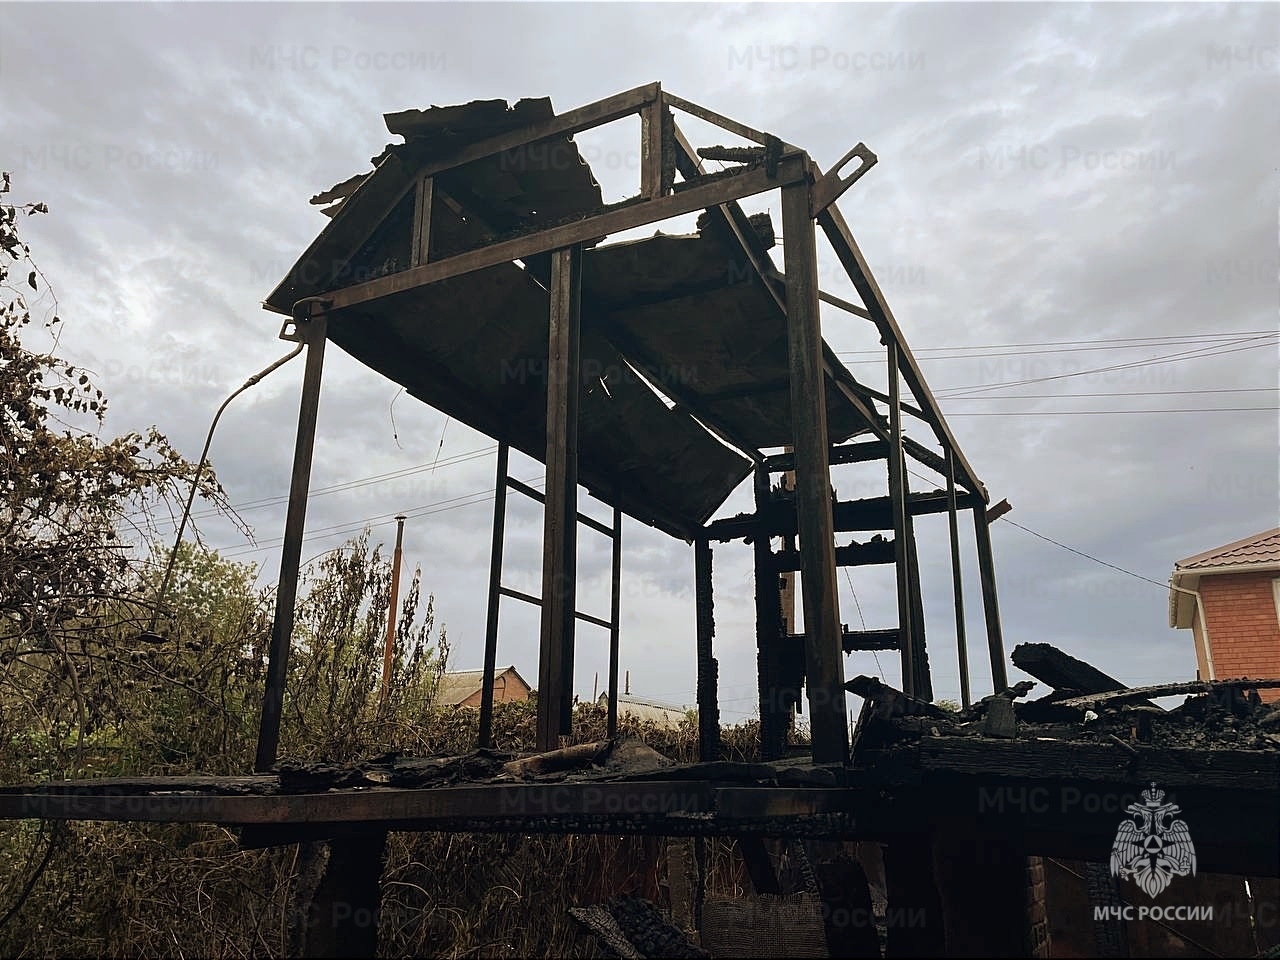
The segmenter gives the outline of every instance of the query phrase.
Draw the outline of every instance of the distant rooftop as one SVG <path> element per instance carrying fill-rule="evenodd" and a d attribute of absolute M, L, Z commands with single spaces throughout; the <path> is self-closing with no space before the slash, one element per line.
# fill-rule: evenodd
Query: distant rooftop
<path fill-rule="evenodd" d="M 484 670 L 466 670 L 446 673 L 441 679 L 440 686 L 435 699 L 436 704 L 442 706 L 457 706 L 482 689 Z M 528 686 L 513 665 L 495 672 L 495 684 L 498 679 L 507 675 L 513 675 Z"/>
<path fill-rule="evenodd" d="M 1260 564 L 1280 564 L 1280 528 L 1274 528 L 1175 562 L 1176 570 L 1201 570 L 1206 568 L 1233 565 Z"/>

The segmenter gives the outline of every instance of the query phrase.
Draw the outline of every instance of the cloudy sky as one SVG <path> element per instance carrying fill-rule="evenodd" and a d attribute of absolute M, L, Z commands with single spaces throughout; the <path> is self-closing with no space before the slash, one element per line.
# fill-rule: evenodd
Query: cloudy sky
<path fill-rule="evenodd" d="M 382 113 L 483 99 L 549 96 L 561 111 L 649 81 L 805 148 L 825 169 L 861 139 L 881 161 L 840 203 L 966 453 L 996 500 L 1007 497 L 1016 509 L 993 527 L 1006 643 L 1052 641 L 1133 685 L 1187 679 L 1196 671 L 1189 631 L 1168 628 L 1166 582 L 1174 560 L 1277 525 L 1277 158 L 1280 154 L 1280 7 L 1248 4 L 755 5 L 497 4 L 41 4 L 8 4 L 0 44 L 0 167 L 13 173 L 16 200 L 47 202 L 51 214 L 24 222 L 25 237 L 60 298 L 63 355 L 92 369 L 111 400 L 110 432 L 155 424 L 193 458 L 221 398 L 288 348 L 259 304 L 326 222 L 307 198 L 360 170 L 388 143 Z M 461 669 L 481 663 L 494 458 L 492 441 L 435 413 L 334 349 L 328 356 L 304 558 L 335 547 L 366 524 L 390 543 L 395 512 L 407 512 L 406 560 L 421 567 Z M 206 542 L 276 578 L 302 367 L 296 361 L 229 408 L 211 454 L 225 487 L 254 529 L 254 543 L 216 519 L 202 523 Z M 625 527 L 622 648 L 634 692 L 683 703 L 693 702 L 692 548 L 633 521 Z M 751 715 L 755 674 L 749 548 L 734 543 L 716 549 L 718 646 L 726 717 Z M 958 697 L 945 518 L 918 523 L 936 694 Z M 579 139 L 609 200 L 633 193 L 639 163 L 626 129 Z M 893 624 L 892 578 L 861 568 L 841 580 L 841 618 L 852 626 Z M 536 505 L 512 503 L 505 575 L 510 586 L 538 592 L 540 524 Z M 835 311 L 823 315 L 826 338 L 868 384 L 883 378 L 865 322 Z M 535 612 L 505 601 L 499 659 L 536 678 Z M 580 568 L 583 609 L 607 615 L 607 542 L 584 531 Z M 605 662 L 605 636 L 587 625 L 580 630 L 578 692 L 587 697 Z M 989 693 L 976 584 L 967 593 L 975 693 Z M 859 654 L 845 668 L 898 680 L 895 656 Z M 876 496 L 881 477 L 835 473 L 842 496 Z M 821 283 L 836 294 L 853 294 L 824 247 Z M 540 481 L 541 465 L 513 457 L 514 475 Z M 748 207 L 779 214 L 776 194 Z M 1088 560 L 1029 531 L 1134 574 Z M 723 511 L 748 503 L 740 490 Z"/>

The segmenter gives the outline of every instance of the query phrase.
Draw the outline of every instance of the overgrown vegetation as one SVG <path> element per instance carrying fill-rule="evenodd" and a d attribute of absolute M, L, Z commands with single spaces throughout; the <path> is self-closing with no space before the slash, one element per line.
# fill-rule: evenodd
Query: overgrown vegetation
<path fill-rule="evenodd" d="M 151 517 L 174 515 L 198 473 L 154 427 L 104 440 L 105 397 L 88 374 L 54 355 L 61 319 L 53 297 L 18 234 L 22 218 L 48 212 L 43 204 L 6 204 L 11 179 L 4 173 L 0 189 L 0 475 L 6 495 L 0 507 L 0 782 L 115 775 L 243 774 L 252 768 L 274 596 L 256 586 L 256 571 L 185 541 L 177 551 L 162 610 L 153 608 L 167 554 Z M 232 831 L 210 825 L 16 821 L 0 823 L 0 956 L 287 956 L 297 946 L 297 879 L 315 852 L 312 845 L 245 851 Z M 395 662 L 386 695 L 381 694 L 382 649 L 390 599 L 391 566 L 367 532 L 305 570 L 283 713 L 281 756 L 339 761 L 397 750 L 419 753 L 469 752 L 477 740 L 475 712 L 434 709 L 432 699 L 448 657 L 448 640 L 415 571 L 397 615 Z M 625 891 L 661 900 L 664 865 L 660 841 L 649 838 L 422 835 L 392 835 L 383 882 L 382 944 L 389 955 L 501 956 L 578 955 L 588 948 L 565 911 Z M 698 734 L 691 720 L 674 731 L 624 717 L 620 727 L 676 759 L 693 759 Z M 535 704 L 499 703 L 494 715 L 498 748 L 532 748 Z M 741 884 L 726 845 L 708 844 L 708 865 L 726 890 Z M 725 752 L 730 759 L 754 756 L 758 731 L 749 726 L 725 731 Z M 586 703 L 576 709 L 577 738 L 603 739 L 605 711 Z M 200 472 L 198 493 L 229 511 L 211 468 Z M 36 339 L 52 341 L 49 351 L 31 347 Z"/>

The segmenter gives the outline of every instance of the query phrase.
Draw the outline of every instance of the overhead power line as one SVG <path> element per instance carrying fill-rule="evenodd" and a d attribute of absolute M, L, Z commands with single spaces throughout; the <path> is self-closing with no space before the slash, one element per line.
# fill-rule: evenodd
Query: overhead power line
<path fill-rule="evenodd" d="M 976 384 L 937 391 L 937 396 L 960 400 L 962 394 L 983 393 L 1008 387 L 1067 379 L 1095 374 L 1131 369 L 1194 358 L 1220 356 L 1268 345 L 1275 345 L 1278 334 L 1273 333 L 1262 336 L 1253 336 L 1230 341 L 1210 347 L 1201 347 L 1153 358 L 1040 377 L 989 384 Z"/>
<path fill-rule="evenodd" d="M 1167 591 L 1170 586 L 1166 583 L 1162 583 L 1098 558 L 1039 533 L 1011 520 L 1006 515 L 1000 519 L 1025 532 L 1079 556 L 1156 586 L 1162 590 Z"/>
<path fill-rule="evenodd" d="M 1060 410 L 1028 411 L 950 411 L 947 417 L 984 416 L 1025 417 L 1047 417 L 1087 415 L 1139 414 L 1210 413 L 1225 412 L 1276 411 L 1280 410 L 1280 406 L 1268 407 L 1221 407 L 1201 408 L 1123 409 L 1085 410 L 1068 411 Z"/>
<path fill-rule="evenodd" d="M 1226 333 L 1159 337 L 1109 338 L 1082 340 L 1026 342 L 1021 343 L 957 345 L 941 347 L 921 347 L 913 351 L 919 360 L 928 361 L 959 359 L 984 359 L 990 357 L 1025 356 L 1149 348 L 1200 344 L 1206 347 L 1255 336 L 1272 335 L 1275 331 L 1257 330 Z M 866 356 L 877 358 L 883 354 L 883 350 L 873 349 L 837 351 L 837 356 L 848 357 Z M 879 359 L 849 360 L 857 364 L 880 363 Z"/>

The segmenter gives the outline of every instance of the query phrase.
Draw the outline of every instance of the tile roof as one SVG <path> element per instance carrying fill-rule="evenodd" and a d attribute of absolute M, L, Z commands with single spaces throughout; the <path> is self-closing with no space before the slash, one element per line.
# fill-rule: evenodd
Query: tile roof
<path fill-rule="evenodd" d="M 1280 528 L 1274 528 L 1178 561 L 1174 564 L 1177 570 L 1186 571 L 1238 564 L 1280 564 Z"/>

